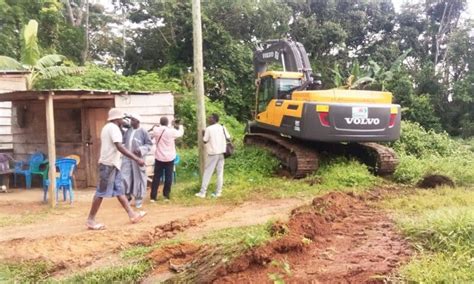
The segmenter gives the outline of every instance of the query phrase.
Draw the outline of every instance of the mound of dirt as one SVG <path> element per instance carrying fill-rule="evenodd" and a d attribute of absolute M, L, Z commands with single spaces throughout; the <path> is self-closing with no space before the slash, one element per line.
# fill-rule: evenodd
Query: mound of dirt
<path fill-rule="evenodd" d="M 175 272 L 181 272 L 186 268 L 188 263 L 192 260 L 195 254 L 200 250 L 200 246 L 192 244 L 186 243 L 180 243 L 182 244 L 172 245 L 157 249 L 152 252 L 147 257 L 152 261 L 155 268 L 155 274 L 169 269 Z"/>
<path fill-rule="evenodd" d="M 448 177 L 443 175 L 428 175 L 418 182 L 417 186 L 421 188 L 435 188 L 439 186 L 446 186 L 455 187 L 455 183 Z"/>
<path fill-rule="evenodd" d="M 377 282 L 373 276 L 387 275 L 410 255 L 409 245 L 396 232 L 390 220 L 380 212 L 369 207 L 363 199 L 349 194 L 339 193 L 331 193 L 319 198 L 315 198 L 310 206 L 305 206 L 294 209 L 287 224 L 277 224 L 275 232 L 287 232 L 284 236 L 265 245 L 251 250 L 228 264 L 218 268 L 213 282 L 220 283 L 262 283 L 270 281 L 269 275 L 277 276 L 283 280 L 291 282 L 368 282 Z"/>
<path fill-rule="evenodd" d="M 187 228 L 196 226 L 198 224 L 203 222 L 206 218 L 192 218 L 188 219 L 175 220 L 170 222 L 162 225 L 156 226 L 152 232 L 149 232 L 140 237 L 138 240 L 132 242 L 133 245 L 138 245 L 149 246 L 153 244 L 158 240 L 174 238 L 173 237 L 177 234 L 187 229 Z"/>

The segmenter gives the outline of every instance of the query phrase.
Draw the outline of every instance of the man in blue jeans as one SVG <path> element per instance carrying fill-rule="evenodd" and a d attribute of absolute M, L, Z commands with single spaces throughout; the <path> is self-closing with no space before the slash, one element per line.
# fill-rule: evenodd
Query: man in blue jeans
<path fill-rule="evenodd" d="M 136 212 L 131 208 L 124 192 L 122 177 L 119 169 L 121 168 L 121 154 L 135 161 L 138 165 L 143 166 L 144 161 L 126 149 L 122 144 L 123 139 L 120 127 L 123 123 L 124 113 L 118 109 L 112 108 L 108 114 L 108 121 L 101 131 L 101 146 L 99 162 L 99 181 L 86 224 L 87 228 L 93 230 L 100 230 L 105 229 L 105 225 L 96 222 L 95 218 L 102 202 L 103 198 L 117 197 L 122 206 L 126 211 L 131 222 L 136 223 L 140 221 L 146 214 L 144 211 Z"/>

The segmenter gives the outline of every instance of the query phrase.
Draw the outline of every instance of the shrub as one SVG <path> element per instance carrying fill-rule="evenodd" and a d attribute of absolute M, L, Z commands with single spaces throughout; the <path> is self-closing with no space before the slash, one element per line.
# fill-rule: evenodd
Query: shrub
<path fill-rule="evenodd" d="M 373 185 L 376 179 L 369 171 L 366 166 L 354 160 L 349 160 L 344 158 L 325 160 L 315 174 L 325 186 L 333 188 L 356 187 Z"/>
<path fill-rule="evenodd" d="M 176 99 L 175 108 L 176 117 L 182 119 L 184 125 L 186 129 L 186 133 L 183 139 L 185 146 L 192 147 L 197 144 L 197 123 L 196 102 L 195 97 L 191 94 L 187 94 Z M 236 120 L 235 118 L 226 114 L 222 102 L 213 102 L 206 98 L 205 102 L 206 112 L 209 115 L 216 112 L 219 115 L 220 119 L 219 123 L 223 124 L 231 134 L 233 141 L 240 143 L 244 134 L 244 125 Z"/>
<path fill-rule="evenodd" d="M 171 91 L 177 93 L 182 93 L 186 91 L 181 85 L 180 80 L 168 77 L 160 73 L 154 72 L 140 71 L 135 75 L 129 76 L 125 76 L 115 73 L 112 69 L 100 67 L 93 64 L 87 64 L 85 73 L 80 75 L 67 75 L 52 79 L 42 79 L 34 86 L 38 89 L 98 89 L 109 90 L 132 91 Z"/>
<path fill-rule="evenodd" d="M 412 122 L 402 121 L 401 128 L 401 135 L 400 139 L 393 143 L 392 146 L 398 153 L 414 156 L 419 158 L 431 155 L 435 155 L 443 157 L 454 155 L 461 155 L 466 153 L 466 147 L 460 143 L 450 138 L 450 137 L 446 132 L 438 133 L 432 130 L 427 131 L 417 123 Z"/>
<path fill-rule="evenodd" d="M 467 185 L 474 184 L 474 153 L 465 145 L 462 142 L 451 139 L 447 133 L 437 133 L 431 130 L 427 131 L 417 123 L 402 122 L 402 134 L 400 139 L 392 144 L 393 147 L 399 155 L 400 163 L 393 177 L 398 182 L 409 184 L 415 184 L 424 176 L 430 174 L 440 174 L 448 176 L 452 179 L 459 185 Z"/>

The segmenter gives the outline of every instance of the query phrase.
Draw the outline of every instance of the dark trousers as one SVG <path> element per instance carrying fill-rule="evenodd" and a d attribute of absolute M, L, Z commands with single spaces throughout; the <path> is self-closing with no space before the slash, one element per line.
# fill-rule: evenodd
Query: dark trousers
<path fill-rule="evenodd" d="M 155 201 L 157 198 L 158 189 L 161 178 L 164 171 L 164 177 L 165 175 L 164 181 L 163 196 L 168 199 L 170 198 L 170 194 L 172 182 L 174 165 L 174 161 L 166 162 L 162 162 L 155 159 L 154 173 L 150 198 Z"/>

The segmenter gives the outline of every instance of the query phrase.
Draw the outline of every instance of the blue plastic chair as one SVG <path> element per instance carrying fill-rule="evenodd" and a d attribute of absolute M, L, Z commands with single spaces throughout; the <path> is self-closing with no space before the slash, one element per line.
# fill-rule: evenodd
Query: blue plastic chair
<path fill-rule="evenodd" d="M 40 168 L 45 162 L 44 155 L 40 152 L 34 152 L 30 157 L 27 163 L 24 161 L 16 161 L 14 169 L 14 180 L 15 188 L 17 185 L 17 175 L 24 175 L 25 177 L 26 188 L 31 189 L 32 174 L 40 174 L 43 178 L 43 187 L 44 185 L 48 170 L 47 168 L 42 170 Z"/>
<path fill-rule="evenodd" d="M 59 175 L 56 179 L 56 200 L 59 200 L 59 191 L 63 189 L 63 196 L 65 202 L 67 198 L 66 192 L 69 192 L 70 203 L 72 203 L 74 198 L 73 187 L 73 181 L 72 174 L 77 165 L 76 159 L 64 158 L 56 161 L 56 166 L 59 170 Z M 44 186 L 44 200 L 46 203 L 49 183 L 51 183 L 47 179 Z"/>
<path fill-rule="evenodd" d="M 75 159 L 65 158 L 56 161 L 56 167 L 59 168 L 59 177 L 56 178 L 56 200 L 58 200 L 59 190 L 63 190 L 64 201 L 66 201 L 66 191 L 69 191 L 70 203 L 72 203 L 74 194 L 73 193 L 73 183 L 72 174 L 77 165 L 77 161 Z"/>
<path fill-rule="evenodd" d="M 176 166 L 179 164 L 180 160 L 180 156 L 177 154 L 174 161 L 173 174 L 173 183 L 176 184 Z M 162 176 L 160 180 L 160 182 L 164 182 L 165 174 L 164 169 L 162 175 Z"/>

